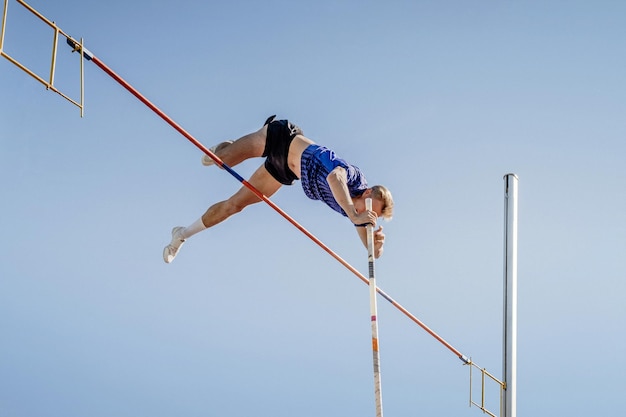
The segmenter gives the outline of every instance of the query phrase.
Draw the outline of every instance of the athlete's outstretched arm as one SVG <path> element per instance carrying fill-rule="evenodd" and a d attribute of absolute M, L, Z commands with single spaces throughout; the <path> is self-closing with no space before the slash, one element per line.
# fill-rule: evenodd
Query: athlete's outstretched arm
<path fill-rule="evenodd" d="M 363 225 L 368 224 L 376 225 L 377 216 L 374 211 L 366 210 L 363 203 L 358 206 L 364 206 L 359 209 L 355 206 L 354 201 L 350 195 L 347 185 L 347 174 L 345 169 L 341 167 L 336 167 L 327 177 L 327 181 L 335 199 L 340 206 L 355 225 Z M 384 237 L 382 226 L 374 232 L 374 254 L 377 259 L 383 252 Z M 366 227 L 356 227 L 360 240 L 367 249 L 367 236 Z"/>
<path fill-rule="evenodd" d="M 347 174 L 345 169 L 341 167 L 336 167 L 326 178 L 334 198 L 350 219 L 355 224 L 364 224 L 371 223 L 372 225 L 376 225 L 376 213 L 372 211 L 368 211 L 363 206 L 362 210 L 357 209 L 348 189 L 347 182 Z"/>

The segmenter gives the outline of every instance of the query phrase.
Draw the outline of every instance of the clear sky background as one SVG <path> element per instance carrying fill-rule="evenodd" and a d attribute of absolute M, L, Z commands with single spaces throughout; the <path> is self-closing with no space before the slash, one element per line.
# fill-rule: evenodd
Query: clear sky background
<path fill-rule="evenodd" d="M 370 183 L 388 185 L 397 201 L 394 220 L 383 224 L 387 237 L 385 255 L 375 263 L 379 286 L 480 366 L 501 377 L 504 174 L 519 175 L 519 279 L 518 416 L 587 416 L 620 413 L 626 389 L 626 4 L 622 1 L 422 1 L 213 1 L 31 0 L 33 6 L 75 38 L 85 37 L 86 47 L 207 146 L 257 130 L 271 113 L 294 121 L 308 136 L 363 169 Z M 222 416 L 374 416 L 368 287 L 263 203 L 188 241 L 173 264 L 166 265 L 160 256 L 174 226 L 191 224 L 213 203 L 232 195 L 241 185 L 224 171 L 200 165 L 201 152 L 89 61 L 85 63 L 86 108 L 83 120 L 76 108 L 3 59 L 0 63 L 0 174 L 2 178 L 0 260 L 0 417 Z M 379 316 L 384 411 L 387 416 L 482 416 L 469 406 L 468 368 L 453 354 L 381 298 Z M 298 184 L 282 189 L 271 199 L 363 273 L 367 273 L 367 255 L 349 221 L 306 197 Z M 53 31 L 11 0 L 4 51 L 48 77 Z M 78 98 L 78 58 L 60 39 L 56 86 Z M 263 162 L 255 159 L 235 167 L 246 178 Z M 487 406 L 497 410 L 497 389 L 490 387 Z"/>

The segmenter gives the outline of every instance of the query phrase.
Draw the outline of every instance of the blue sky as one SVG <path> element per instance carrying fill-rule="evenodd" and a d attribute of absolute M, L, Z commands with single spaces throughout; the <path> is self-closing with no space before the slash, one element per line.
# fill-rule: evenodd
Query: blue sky
<path fill-rule="evenodd" d="M 294 121 L 312 138 L 363 169 L 371 183 L 387 184 L 397 201 L 394 220 L 383 224 L 387 235 L 386 252 L 376 264 L 378 285 L 467 356 L 496 375 L 501 376 L 503 176 L 512 171 L 519 176 L 519 277 L 518 414 L 583 416 L 615 413 L 626 391 L 626 306 L 626 121 L 626 4 L 619 1 L 325 1 L 209 2 L 33 0 L 29 3 L 75 38 L 84 37 L 87 48 L 207 146 L 254 131 L 271 113 Z M 172 265 L 160 258 L 172 227 L 194 222 L 209 205 L 234 193 L 240 184 L 223 171 L 201 166 L 199 151 L 94 65 L 85 62 L 86 110 L 82 120 L 77 109 L 2 58 L 0 62 L 0 174 L 4 181 L 0 221 L 0 416 L 319 416 L 374 415 L 368 288 L 264 204 L 256 205 L 217 227 L 190 239 Z M 379 301 L 379 319 L 384 412 L 390 416 L 483 414 L 469 407 L 468 367 L 384 300 Z M 367 256 L 349 222 L 303 194 L 297 185 L 283 188 L 271 199 L 359 270 L 367 272 Z M 47 77 L 53 32 L 11 0 L 4 50 Z M 56 86 L 78 97 L 78 58 L 60 41 Z M 247 178 L 261 160 L 244 162 L 235 169 Z"/>

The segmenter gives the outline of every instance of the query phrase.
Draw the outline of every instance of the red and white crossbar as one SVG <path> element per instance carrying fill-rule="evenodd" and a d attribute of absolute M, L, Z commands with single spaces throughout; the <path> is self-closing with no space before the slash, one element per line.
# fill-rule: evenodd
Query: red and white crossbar
<path fill-rule="evenodd" d="M 86 59 L 90 60 L 115 80 L 138 99 L 209 157 L 220 167 L 228 172 L 263 201 L 340 263 L 365 283 L 369 285 L 369 280 L 362 274 L 296 221 L 224 162 L 154 104 L 139 92 L 78 42 L 68 36 L 67 43 L 76 51 L 80 51 Z M 466 364 L 470 364 L 470 359 L 464 355 L 412 314 L 379 288 L 375 287 L 377 293 L 385 299 L 447 348 Z"/>

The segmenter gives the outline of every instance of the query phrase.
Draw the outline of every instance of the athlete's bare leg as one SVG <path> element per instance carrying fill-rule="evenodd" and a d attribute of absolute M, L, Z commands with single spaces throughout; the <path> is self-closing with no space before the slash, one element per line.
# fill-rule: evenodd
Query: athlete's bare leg
<path fill-rule="evenodd" d="M 213 205 L 206 211 L 202 217 L 202 221 L 205 226 L 209 228 L 225 220 L 231 216 L 241 211 L 249 205 L 260 202 L 262 200 L 248 188 L 244 186 L 227 200 L 219 202 Z M 281 183 L 274 179 L 268 172 L 264 165 L 259 167 L 248 181 L 250 184 L 264 195 L 268 197 L 272 195 L 281 187 Z M 231 146 L 236 146 L 236 142 Z"/>
<path fill-rule="evenodd" d="M 245 160 L 256 157 L 261 157 L 265 148 L 267 133 L 267 126 L 263 126 L 262 128 L 255 132 L 244 136 L 231 143 L 227 142 L 220 143 L 214 152 L 226 165 L 233 167 Z M 213 160 L 209 158 L 206 154 L 203 158 L 203 165 L 213 165 Z"/>

